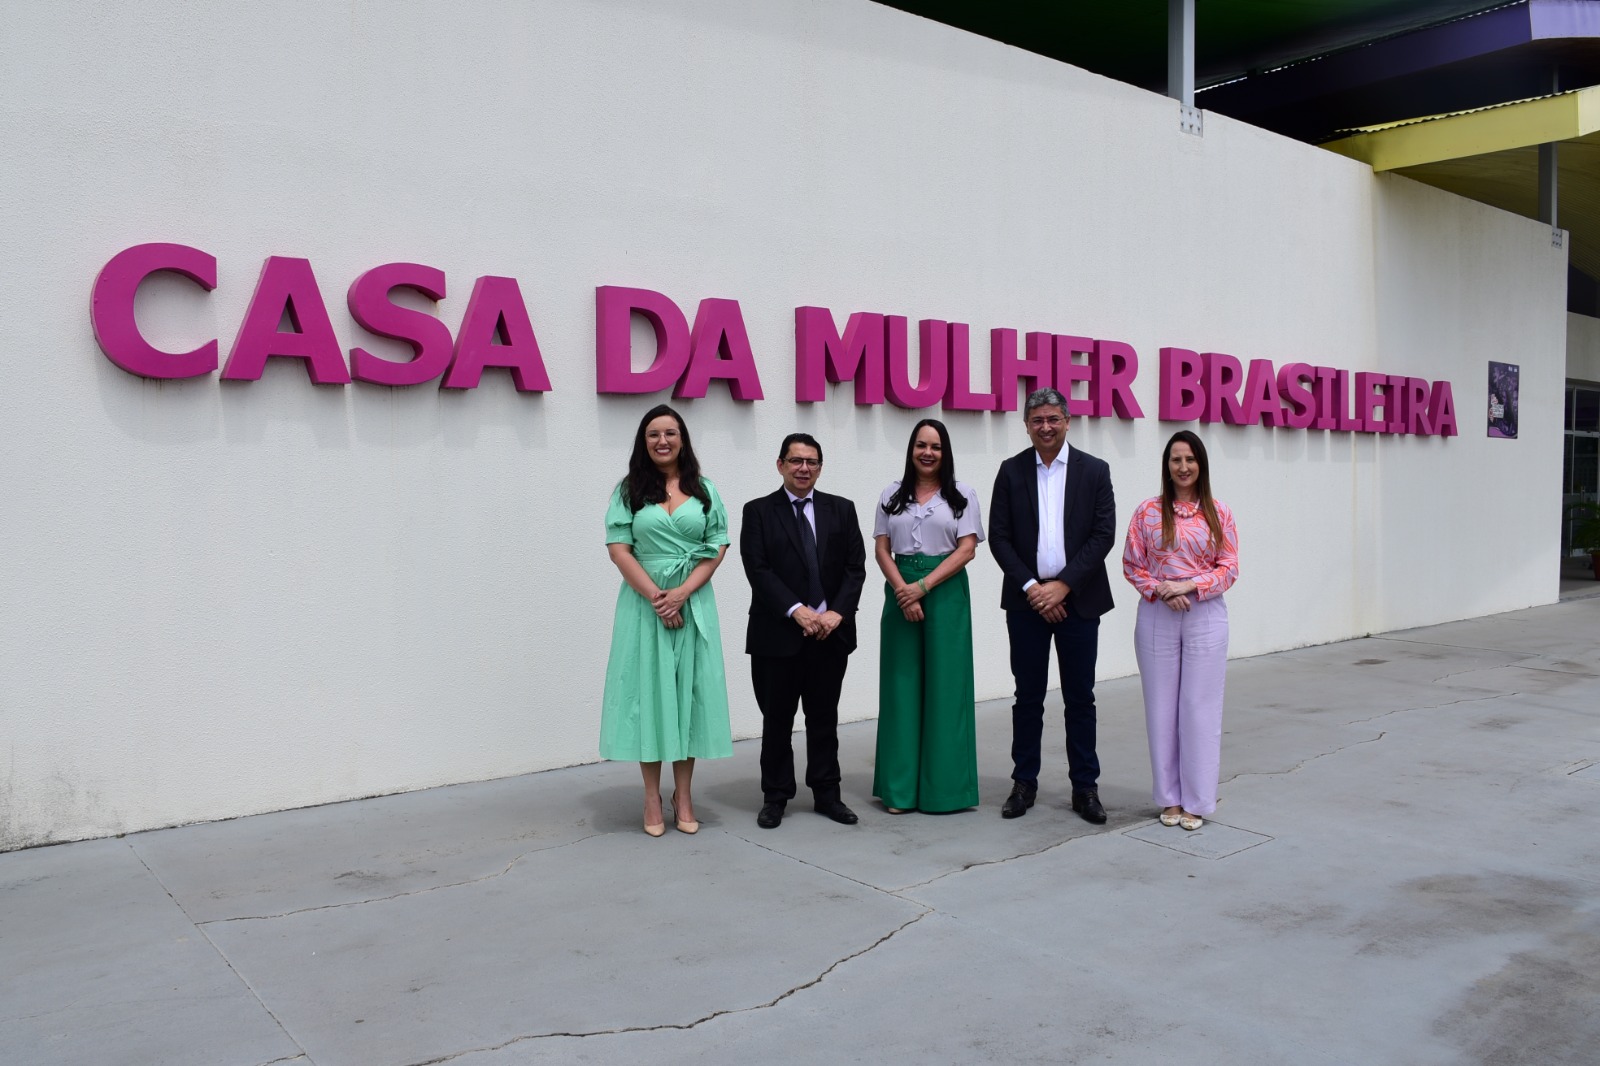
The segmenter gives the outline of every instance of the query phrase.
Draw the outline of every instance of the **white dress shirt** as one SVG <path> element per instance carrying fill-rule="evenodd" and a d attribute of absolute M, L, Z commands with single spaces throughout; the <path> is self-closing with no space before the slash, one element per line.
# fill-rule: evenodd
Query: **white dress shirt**
<path fill-rule="evenodd" d="M 1070 446 L 1064 442 L 1054 462 L 1047 465 L 1035 450 L 1039 520 L 1036 571 L 1044 579 L 1052 579 L 1064 569 L 1067 562 L 1064 543 L 1064 528 L 1065 490 Z M 1024 590 L 1038 582 L 1031 580 L 1023 586 Z"/>

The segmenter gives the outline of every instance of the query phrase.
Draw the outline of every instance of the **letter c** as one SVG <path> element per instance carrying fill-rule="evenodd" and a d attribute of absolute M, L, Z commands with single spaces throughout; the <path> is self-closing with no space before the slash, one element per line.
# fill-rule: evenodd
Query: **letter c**
<path fill-rule="evenodd" d="M 216 287 L 216 257 L 192 247 L 167 243 L 148 243 L 131 247 L 115 255 L 97 276 L 91 294 L 91 321 L 97 342 L 108 359 L 130 373 L 153 379 L 179 379 L 205 375 L 218 368 L 218 342 L 214 339 L 188 352 L 166 353 L 150 345 L 139 332 L 133 311 L 138 286 L 151 274 L 167 270 L 187 277 L 209 292 Z"/>

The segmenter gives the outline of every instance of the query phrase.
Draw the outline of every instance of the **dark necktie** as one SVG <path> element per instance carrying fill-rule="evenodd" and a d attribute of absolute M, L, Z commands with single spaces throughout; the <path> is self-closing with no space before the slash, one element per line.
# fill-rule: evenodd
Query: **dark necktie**
<path fill-rule="evenodd" d="M 824 600 L 815 535 L 805 513 L 805 507 L 809 498 L 794 500 L 795 513 L 802 547 L 802 554 L 807 573 L 808 587 L 806 594 L 806 605 L 814 608 L 818 607 Z"/>

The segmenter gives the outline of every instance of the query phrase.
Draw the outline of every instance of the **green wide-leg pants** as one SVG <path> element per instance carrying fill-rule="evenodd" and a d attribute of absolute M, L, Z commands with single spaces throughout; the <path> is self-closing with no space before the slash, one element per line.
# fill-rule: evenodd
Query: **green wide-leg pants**
<path fill-rule="evenodd" d="M 975 690 L 969 583 L 964 569 L 929 592 L 922 601 L 925 617 L 920 623 L 905 620 L 889 583 L 885 583 L 886 599 L 881 622 L 880 698 L 873 793 L 888 807 L 935 812 L 962 810 L 979 804 L 975 728 Z M 896 555 L 896 562 L 902 578 L 910 583 L 932 572 L 946 556 Z"/>

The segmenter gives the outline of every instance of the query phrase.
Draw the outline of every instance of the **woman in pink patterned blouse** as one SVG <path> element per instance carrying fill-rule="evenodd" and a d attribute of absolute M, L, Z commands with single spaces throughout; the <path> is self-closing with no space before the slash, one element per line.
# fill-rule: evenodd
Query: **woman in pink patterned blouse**
<path fill-rule="evenodd" d="M 1222 595 L 1238 578 L 1237 535 L 1231 510 L 1211 495 L 1208 458 L 1199 436 L 1185 429 L 1171 436 L 1162 458 L 1162 495 L 1142 502 L 1130 520 L 1123 556 L 1123 574 L 1142 596 L 1135 629 L 1136 654 L 1141 676 L 1156 803 L 1162 805 L 1161 824 L 1196 830 L 1216 807 L 1228 632 L 1227 611 Z"/>

